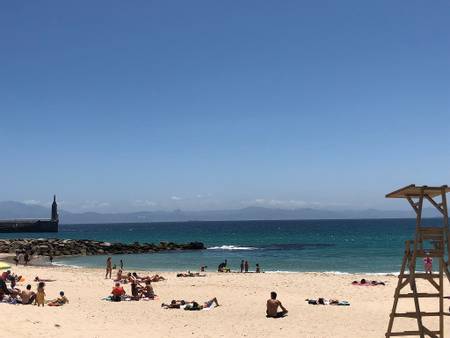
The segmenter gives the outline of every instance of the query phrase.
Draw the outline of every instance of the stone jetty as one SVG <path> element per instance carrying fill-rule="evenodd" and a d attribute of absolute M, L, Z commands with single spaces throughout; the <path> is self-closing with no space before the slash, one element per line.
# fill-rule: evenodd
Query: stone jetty
<path fill-rule="evenodd" d="M 91 240 L 75 240 L 71 239 L 41 238 L 39 239 L 0 239 L 0 253 L 28 253 L 32 255 L 53 256 L 60 256 L 79 255 L 83 256 L 98 255 L 131 254 L 149 253 L 174 250 L 200 250 L 205 249 L 204 243 L 198 242 L 192 242 L 185 244 L 179 244 L 171 242 L 161 242 L 158 244 L 133 242 L 135 243 L 114 243 Z"/>

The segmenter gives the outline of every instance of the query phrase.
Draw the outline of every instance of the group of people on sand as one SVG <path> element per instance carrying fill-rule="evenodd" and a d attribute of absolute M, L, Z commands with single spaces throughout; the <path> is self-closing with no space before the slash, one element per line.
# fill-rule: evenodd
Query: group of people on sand
<path fill-rule="evenodd" d="M 21 276 L 13 275 L 9 269 L 0 275 L 0 301 L 6 300 L 10 303 L 15 304 L 21 304 L 25 305 L 34 304 L 38 306 L 43 306 L 46 304 L 50 306 L 60 306 L 69 302 L 63 291 L 60 291 L 58 298 L 47 302 L 45 300 L 46 293 L 45 292 L 45 282 L 36 277 L 34 282 L 38 282 L 36 292 L 32 290 L 31 284 L 28 284 L 25 289 L 22 290 L 16 287 L 16 283 L 22 279 Z M 8 289 L 7 283 L 11 286 Z"/>
<path fill-rule="evenodd" d="M 147 299 L 154 299 L 156 296 L 150 280 L 140 281 L 134 279 L 130 281 L 131 289 L 131 296 L 128 297 L 132 300 Z M 124 300 L 127 295 L 123 287 L 120 282 L 116 282 L 111 292 L 111 301 L 118 302 Z M 141 284 L 144 283 L 145 285 Z"/>
<path fill-rule="evenodd" d="M 231 272 L 231 268 L 228 265 L 227 259 L 225 259 L 224 262 L 220 263 L 218 266 L 218 272 Z M 241 260 L 240 267 L 240 272 L 243 273 L 249 273 L 249 262 L 246 260 Z M 261 271 L 260 267 L 258 263 L 256 263 L 255 267 L 255 271 L 256 273 L 260 273 Z"/>
<path fill-rule="evenodd" d="M 111 292 L 111 300 L 115 302 L 119 302 L 127 297 L 127 295 L 122 285 L 123 284 L 130 284 L 131 290 L 131 295 L 128 297 L 132 300 L 147 299 L 154 299 L 156 295 L 153 289 L 152 282 L 158 282 L 166 279 L 160 275 L 146 276 L 140 276 L 135 272 L 132 273 L 130 272 L 125 276 L 121 270 L 119 270 L 116 277 L 114 286 Z"/>

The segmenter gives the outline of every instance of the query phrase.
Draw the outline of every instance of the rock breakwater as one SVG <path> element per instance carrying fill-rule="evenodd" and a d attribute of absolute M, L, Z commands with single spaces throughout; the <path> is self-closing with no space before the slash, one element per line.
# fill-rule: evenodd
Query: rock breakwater
<path fill-rule="evenodd" d="M 76 240 L 70 239 L 43 238 L 39 239 L 0 239 L 0 253 L 27 253 L 31 255 L 52 256 L 59 256 L 80 255 L 84 256 L 95 255 L 134 254 L 147 253 L 175 250 L 201 250 L 206 248 L 202 242 L 192 242 L 185 244 L 179 244 L 171 242 L 161 242 L 158 244 L 133 242 L 135 243 L 115 243 L 90 240 Z"/>

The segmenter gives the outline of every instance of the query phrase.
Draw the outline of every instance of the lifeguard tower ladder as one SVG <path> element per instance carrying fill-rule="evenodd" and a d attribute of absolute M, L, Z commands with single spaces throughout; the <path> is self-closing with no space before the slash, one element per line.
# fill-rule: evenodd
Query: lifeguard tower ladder
<path fill-rule="evenodd" d="M 449 317 L 450 313 L 444 311 L 443 279 L 445 274 L 450 282 L 450 273 L 448 269 L 448 256 L 450 258 L 448 218 L 446 195 L 450 190 L 447 186 L 435 187 L 409 185 L 386 195 L 387 198 L 405 198 L 416 212 L 416 223 L 415 240 L 406 242 L 406 247 L 398 279 L 398 284 L 395 292 L 393 305 L 386 336 L 387 338 L 397 336 L 414 336 L 438 338 L 444 338 L 444 315 Z M 422 212 L 424 200 L 428 200 L 443 216 L 443 224 L 439 226 L 428 227 L 422 226 Z M 416 262 L 418 258 L 428 257 L 432 257 L 434 265 L 438 262 L 439 272 L 427 273 L 416 272 Z M 411 318 L 417 320 L 417 330 L 392 332 L 395 318 Z M 422 312 L 420 302 L 421 298 L 436 298 L 439 302 L 439 310 L 434 312 Z M 415 309 L 411 312 L 397 312 L 398 301 L 402 298 L 413 298 Z M 416 284 L 417 279 L 422 279 L 429 282 L 436 291 L 432 293 L 418 292 Z M 430 329 L 424 326 L 423 317 L 439 317 L 439 327 Z M 408 284 L 410 292 L 404 290 Z M 440 202 L 434 200 L 440 197 Z M 430 325 L 431 318 L 426 324 Z"/>

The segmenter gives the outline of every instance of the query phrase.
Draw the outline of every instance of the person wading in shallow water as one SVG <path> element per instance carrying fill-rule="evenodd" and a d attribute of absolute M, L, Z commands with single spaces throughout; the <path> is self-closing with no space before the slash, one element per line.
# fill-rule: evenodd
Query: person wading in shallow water
<path fill-rule="evenodd" d="M 108 279 L 111 279 L 112 269 L 112 264 L 111 257 L 108 257 L 106 263 L 106 272 L 105 279 L 110 278 Z M 108 276 L 109 274 L 109 277 Z"/>

